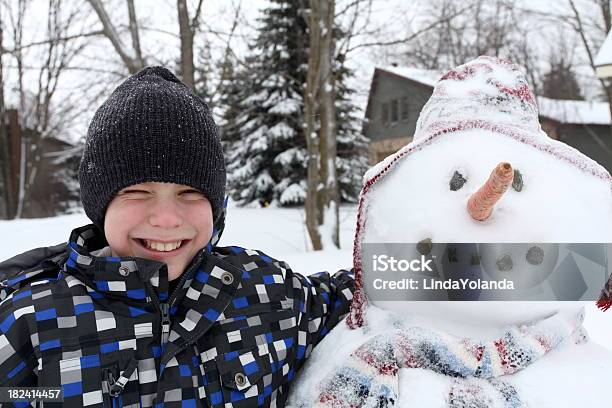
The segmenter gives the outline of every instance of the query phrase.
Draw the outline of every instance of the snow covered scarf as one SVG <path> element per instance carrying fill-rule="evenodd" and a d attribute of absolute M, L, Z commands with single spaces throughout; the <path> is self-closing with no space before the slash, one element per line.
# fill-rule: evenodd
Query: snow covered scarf
<path fill-rule="evenodd" d="M 612 274 L 606 284 L 602 290 L 600 297 L 596 305 L 603 311 L 609 310 L 612 306 Z"/>
<path fill-rule="evenodd" d="M 336 370 L 319 384 L 320 392 L 316 407 L 351 408 L 385 408 L 394 407 L 398 400 L 398 373 L 400 368 L 420 368 L 429 370 L 452 378 L 447 400 L 448 408 L 526 408 L 515 388 L 500 377 L 512 374 L 527 367 L 565 341 L 570 341 L 579 344 L 588 341 L 587 335 L 582 326 L 584 315 L 583 311 L 573 316 L 556 314 L 533 324 L 509 328 L 500 338 L 486 342 L 479 342 L 418 327 L 397 330 L 392 333 L 373 337 L 351 354 L 344 365 Z"/>

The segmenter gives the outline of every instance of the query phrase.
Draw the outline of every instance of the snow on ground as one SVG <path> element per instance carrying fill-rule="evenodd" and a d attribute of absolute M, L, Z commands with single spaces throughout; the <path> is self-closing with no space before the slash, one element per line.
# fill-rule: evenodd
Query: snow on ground
<path fill-rule="evenodd" d="M 340 210 L 341 218 L 341 250 L 331 249 L 319 252 L 307 251 L 308 237 L 303 221 L 305 216 L 303 209 L 292 209 L 270 208 L 266 209 L 238 208 L 229 206 L 228 210 L 227 225 L 220 242 L 221 245 L 236 245 L 259 249 L 275 258 L 285 260 L 295 271 L 305 274 L 310 274 L 324 270 L 333 271 L 351 266 L 352 260 L 352 245 L 356 213 L 356 206 L 342 206 Z M 90 222 L 83 212 L 74 214 L 42 219 L 26 219 L 11 221 L 0 221 L 0 234 L 2 241 L 0 248 L 0 261 L 12 256 L 36 247 L 53 245 L 67 240 L 72 229 Z M 593 340 L 612 349 L 612 311 L 604 313 L 592 305 L 587 308 L 585 325 Z"/>

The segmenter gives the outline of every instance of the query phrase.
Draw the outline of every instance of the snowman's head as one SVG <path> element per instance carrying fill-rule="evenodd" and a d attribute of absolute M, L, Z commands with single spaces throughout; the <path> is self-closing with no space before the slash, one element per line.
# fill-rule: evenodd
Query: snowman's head
<path fill-rule="evenodd" d="M 362 290 L 363 275 L 362 243 L 487 243 L 480 249 L 486 256 L 482 263 L 489 273 L 506 273 L 510 264 L 540 275 L 555 255 L 554 243 L 612 242 L 612 177 L 603 167 L 569 146 L 549 138 L 540 128 L 536 103 L 522 72 L 511 63 L 488 57 L 481 57 L 447 73 L 439 80 L 430 99 L 421 112 L 413 142 L 375 166 L 366 173 L 360 201 L 354 251 L 354 261 L 358 283 L 358 289 L 350 320 L 353 326 L 361 324 L 363 305 L 369 295 Z M 419 314 L 432 317 L 447 316 L 451 319 L 495 325 L 515 324 L 546 316 L 558 310 L 579 308 L 576 302 L 530 302 L 528 306 L 514 302 L 415 302 L 408 290 L 405 301 L 371 301 L 377 306 L 407 314 Z M 505 247 L 509 243 L 526 243 L 522 246 Z"/>

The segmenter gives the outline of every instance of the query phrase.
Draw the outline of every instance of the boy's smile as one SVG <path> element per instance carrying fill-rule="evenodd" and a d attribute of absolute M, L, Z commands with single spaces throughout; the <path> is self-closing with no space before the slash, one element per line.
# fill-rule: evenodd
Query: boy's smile
<path fill-rule="evenodd" d="M 168 266 L 168 279 L 173 280 L 180 276 L 198 251 L 202 250 L 212 237 L 213 217 L 210 202 L 202 193 L 189 186 L 171 183 L 150 182 L 133 185 L 120 190 L 109 205 L 105 215 L 104 227 L 106 238 L 111 248 L 113 255 L 123 257 L 128 256 L 145 258 L 165 262 Z"/>

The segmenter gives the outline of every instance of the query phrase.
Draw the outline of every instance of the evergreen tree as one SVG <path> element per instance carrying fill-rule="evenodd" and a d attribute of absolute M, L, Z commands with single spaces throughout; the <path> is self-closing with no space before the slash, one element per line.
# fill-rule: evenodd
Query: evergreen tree
<path fill-rule="evenodd" d="M 550 70 L 544 77 L 542 83 L 542 96 L 554 99 L 579 100 L 584 100 L 578 81 L 571 65 L 562 57 L 552 61 Z"/>
<path fill-rule="evenodd" d="M 209 100 L 212 93 L 210 87 L 211 77 L 214 71 L 211 65 L 212 58 L 210 50 L 209 44 L 206 40 L 203 47 L 199 48 L 195 57 L 196 61 L 194 68 L 194 77 L 195 81 L 194 86 L 194 92 L 211 106 L 213 101 Z M 176 61 L 177 73 L 180 74 L 180 66 L 181 68 L 180 60 Z"/>
<path fill-rule="evenodd" d="M 335 60 L 336 88 L 337 157 L 336 162 L 341 201 L 353 203 L 357 201 L 362 185 L 362 177 L 368 167 L 368 140 L 362 132 L 361 120 L 363 114 L 353 103 L 355 91 L 346 85 L 348 80 L 353 74 L 340 60 Z M 344 35 L 342 30 L 338 29 L 338 39 Z"/>
<path fill-rule="evenodd" d="M 242 139 L 241 127 L 243 122 L 247 116 L 242 111 L 242 101 L 245 95 L 244 87 L 249 85 L 244 77 L 246 70 L 237 70 L 235 58 L 229 56 L 224 62 L 222 69 L 222 75 L 219 86 L 219 98 L 216 104 L 217 107 L 216 112 L 220 118 L 218 122 L 221 140 L 228 166 L 239 162 L 242 151 L 240 147 Z M 234 165 L 231 171 L 237 171 Z M 233 193 L 231 198 L 236 199 Z M 228 171 L 228 177 L 232 172 Z"/>
<path fill-rule="evenodd" d="M 304 45 L 306 27 L 297 2 L 282 0 L 273 0 L 260 19 L 261 28 L 252 49 L 253 54 L 247 58 L 246 67 L 235 82 L 240 84 L 238 107 L 227 107 L 225 121 L 231 123 L 231 111 L 235 112 L 234 131 L 222 131 L 231 146 L 227 148 L 228 156 L 228 184 L 231 197 L 241 204 L 255 203 L 265 205 L 276 202 L 282 205 L 298 204 L 304 201 L 305 193 L 305 161 L 306 157 L 305 144 L 302 134 L 302 102 L 301 87 L 305 80 L 307 57 Z"/>
<path fill-rule="evenodd" d="M 286 0 L 272 0 L 260 20 L 260 30 L 244 68 L 237 70 L 232 79 L 221 91 L 226 94 L 220 102 L 224 111 L 221 127 L 228 165 L 228 180 L 229 192 L 233 199 L 241 205 L 252 204 L 261 205 L 276 204 L 285 206 L 303 204 L 306 196 L 306 169 L 307 151 L 302 127 L 303 119 L 303 89 L 306 79 L 308 60 L 307 48 L 308 40 L 308 30 L 301 2 Z M 365 139 L 358 128 L 359 120 L 351 100 L 351 92 L 346 86 L 344 81 L 350 72 L 342 67 L 337 83 L 338 129 L 338 167 L 341 193 L 343 201 L 355 201 L 361 185 L 361 176 L 366 168 L 365 149 Z"/>

